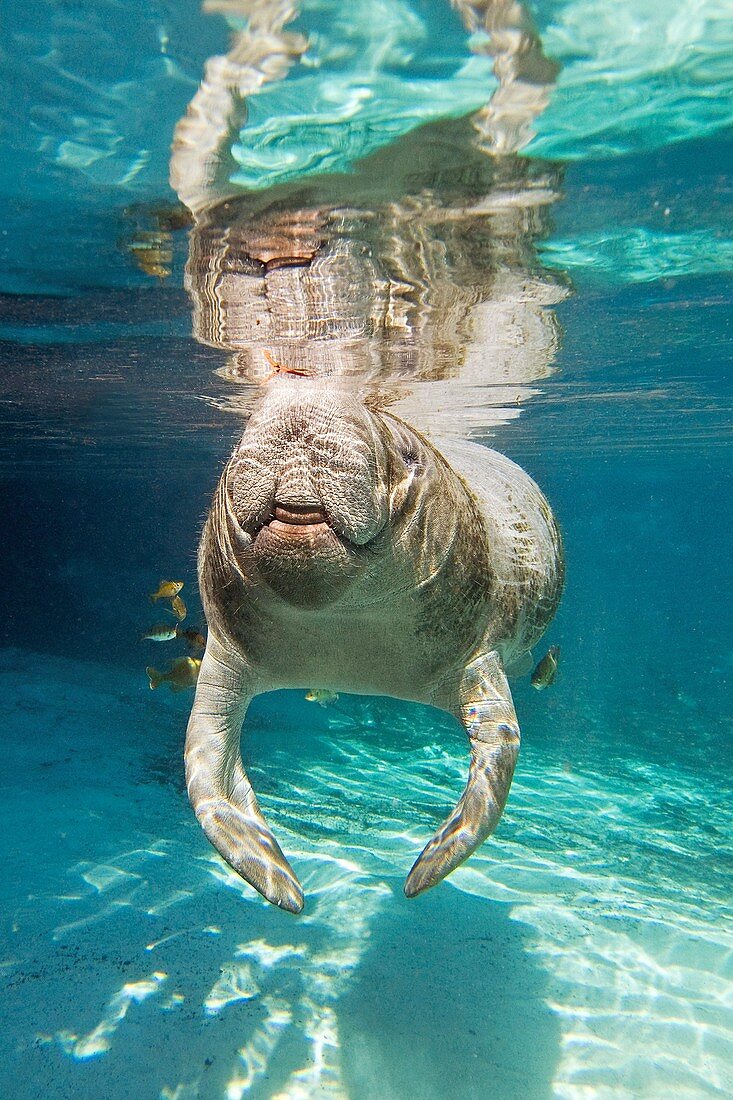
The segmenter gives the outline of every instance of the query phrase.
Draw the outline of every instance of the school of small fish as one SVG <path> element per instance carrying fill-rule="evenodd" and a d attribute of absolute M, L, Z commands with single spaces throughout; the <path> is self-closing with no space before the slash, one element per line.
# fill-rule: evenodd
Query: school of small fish
<path fill-rule="evenodd" d="M 161 622 L 151 627 L 141 636 L 141 640 L 160 643 L 179 638 L 184 640 L 192 654 L 204 654 L 206 639 L 203 633 L 196 628 L 183 628 L 181 624 L 187 615 L 186 605 L 180 594 L 184 586 L 182 581 L 162 580 L 155 592 L 150 594 L 150 602 L 155 605 L 160 600 L 170 601 L 170 612 L 176 621 Z M 146 667 L 151 691 L 166 683 L 173 692 L 182 691 L 196 683 L 201 663 L 200 657 L 190 655 L 177 658 L 171 662 L 166 670 L 161 671 L 151 666 Z M 553 684 L 557 675 L 560 647 L 553 645 L 531 673 L 531 684 L 535 689 L 542 690 Z M 305 699 L 324 707 L 334 704 L 339 698 L 338 694 L 324 689 L 311 689 L 305 695 Z"/>
<path fill-rule="evenodd" d="M 160 600 L 170 600 L 170 612 L 176 621 L 161 622 L 151 627 L 141 636 L 141 640 L 159 643 L 170 641 L 176 638 L 183 639 L 192 654 L 203 653 L 206 645 L 206 639 L 202 631 L 196 628 L 184 629 L 181 625 L 187 614 L 187 609 L 184 601 L 180 594 L 184 586 L 182 581 L 161 580 L 156 592 L 150 594 L 150 602 L 155 604 Z M 196 683 L 201 662 L 199 657 L 189 655 L 177 658 L 171 662 L 166 670 L 161 671 L 151 666 L 146 667 L 150 689 L 153 690 L 165 683 L 173 693 L 182 691 Z"/>

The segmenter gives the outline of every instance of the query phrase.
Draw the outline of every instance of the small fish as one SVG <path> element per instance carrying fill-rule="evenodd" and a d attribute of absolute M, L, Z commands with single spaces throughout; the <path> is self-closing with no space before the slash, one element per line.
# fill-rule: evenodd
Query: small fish
<path fill-rule="evenodd" d="M 162 230 L 157 231 L 140 231 L 126 246 L 138 267 L 147 275 L 163 280 L 171 274 L 173 258 L 173 242 L 171 234 Z"/>
<path fill-rule="evenodd" d="M 176 692 L 182 691 L 196 683 L 202 660 L 190 657 L 184 657 L 174 660 L 165 672 L 161 672 L 152 667 L 147 667 L 146 672 L 149 678 L 151 691 L 155 689 L 164 683 L 168 684 L 171 691 Z"/>
<path fill-rule="evenodd" d="M 149 596 L 151 604 L 160 599 L 166 599 L 176 597 L 180 592 L 184 586 L 184 582 L 176 581 L 166 581 L 164 580 L 160 582 L 158 590 Z"/>
<path fill-rule="evenodd" d="M 308 701 L 317 703 L 321 706 L 326 706 L 337 701 L 339 697 L 337 693 L 323 689 L 311 689 L 306 693 L 305 698 Z"/>
<path fill-rule="evenodd" d="M 560 651 L 560 646 L 553 645 L 535 668 L 531 676 L 531 685 L 538 690 L 544 689 L 551 685 L 555 680 L 557 674 Z"/>
<path fill-rule="evenodd" d="M 149 640 L 157 642 L 163 642 L 171 640 L 177 636 L 178 632 L 178 624 L 174 623 L 161 623 L 152 627 L 145 633 L 141 636 L 141 640 Z"/>
<path fill-rule="evenodd" d="M 206 637 L 196 628 L 183 629 L 177 624 L 174 629 L 177 636 L 184 639 L 190 648 L 195 651 L 204 652 L 206 645 Z"/>
<path fill-rule="evenodd" d="M 179 622 L 186 618 L 187 612 L 186 606 L 182 598 L 176 594 L 171 601 L 171 609 Z"/>

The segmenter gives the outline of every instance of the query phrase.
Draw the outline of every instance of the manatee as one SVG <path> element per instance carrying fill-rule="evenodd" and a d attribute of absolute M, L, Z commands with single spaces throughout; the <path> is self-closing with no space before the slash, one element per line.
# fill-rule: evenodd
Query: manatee
<path fill-rule="evenodd" d="M 232 869 L 277 907 L 298 913 L 304 905 L 303 890 L 261 812 L 241 760 L 240 735 L 248 705 L 255 695 L 281 687 L 383 695 L 430 704 L 455 715 L 467 734 L 470 752 L 469 778 L 458 803 L 417 858 L 404 884 L 409 898 L 438 883 L 466 859 L 494 831 L 507 801 L 521 736 L 506 676 L 543 634 L 557 607 L 565 574 L 561 538 L 550 507 L 534 481 L 509 458 L 476 443 L 434 444 L 373 399 L 365 399 L 342 379 L 280 374 L 268 382 L 220 479 L 205 526 L 199 552 L 199 583 L 209 631 L 186 737 L 185 760 L 189 799 L 207 837 Z"/>

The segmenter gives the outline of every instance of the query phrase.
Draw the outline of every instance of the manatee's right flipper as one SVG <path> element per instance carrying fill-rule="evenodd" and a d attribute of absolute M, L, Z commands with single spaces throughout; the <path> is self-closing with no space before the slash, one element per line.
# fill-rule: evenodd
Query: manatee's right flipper
<path fill-rule="evenodd" d="M 502 814 L 508 795 L 519 750 L 520 733 L 508 684 L 498 654 L 492 651 L 476 658 L 466 667 L 459 689 L 458 712 L 469 739 L 471 756 L 468 783 L 456 807 L 421 853 L 408 875 L 404 889 L 407 897 L 413 897 L 439 882 L 469 857 L 494 830 Z"/>
<path fill-rule="evenodd" d="M 252 695 L 251 681 L 241 659 L 227 650 L 210 634 L 198 677 L 196 693 L 187 731 L 185 751 L 186 778 L 190 802 L 207 837 L 228 864 L 270 902 L 293 913 L 301 912 L 304 903 L 303 892 L 296 877 L 264 819 L 241 761 L 240 744 L 241 727 Z"/>

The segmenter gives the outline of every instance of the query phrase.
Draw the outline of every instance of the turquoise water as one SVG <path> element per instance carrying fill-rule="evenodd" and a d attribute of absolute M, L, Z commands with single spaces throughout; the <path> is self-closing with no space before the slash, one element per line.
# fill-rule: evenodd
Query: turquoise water
<path fill-rule="evenodd" d="M 342 5 L 306 3 L 282 32 L 303 38 L 266 46 L 268 79 L 226 102 L 224 135 L 173 170 L 199 220 L 186 216 L 169 184 L 171 141 L 210 60 L 258 37 L 235 4 L 224 14 L 130 0 L 119 4 L 8 6 L 0 185 L 5 211 L 0 247 L 0 339 L 3 439 L 0 504 L 7 555 L 0 663 L 4 702 L 0 1094 L 12 1098 L 364 1098 L 404 1100 L 728 1096 L 733 1092 L 733 897 L 730 596 L 730 25 L 729 4 L 536 3 L 532 10 L 542 52 L 562 65 L 527 125 L 537 136 L 495 165 L 463 120 L 497 90 L 491 60 L 444 4 Z M 201 624 L 194 560 L 202 520 L 269 347 L 306 355 L 313 341 L 247 335 L 246 319 L 213 337 L 194 287 L 209 254 L 185 266 L 217 195 L 238 195 L 246 184 L 255 218 L 308 203 L 352 205 L 337 247 L 415 272 L 404 329 L 384 324 L 338 346 L 358 377 L 366 347 L 387 366 L 370 368 L 424 430 L 477 437 L 511 456 L 541 484 L 562 524 L 569 574 L 561 607 L 544 641 L 562 647 L 558 682 L 540 694 L 523 678 L 511 684 L 524 741 L 507 809 L 494 837 L 443 884 L 412 902 L 401 893 L 405 872 L 466 781 L 466 746 L 446 715 L 415 704 L 345 695 L 323 708 L 293 691 L 259 697 L 248 714 L 242 750 L 259 799 L 304 887 L 308 906 L 297 919 L 268 905 L 225 866 L 203 836 L 186 799 L 181 750 L 192 695 L 149 691 L 144 668 L 183 650 L 138 640 L 153 620 L 147 597 L 163 575 L 182 578 L 191 625 Z M 479 232 L 452 233 L 446 212 L 485 204 Z M 197 153 L 214 131 L 211 117 L 183 146 Z M 470 338 L 458 322 L 474 310 Z M 367 311 L 368 290 L 352 296 Z"/>

